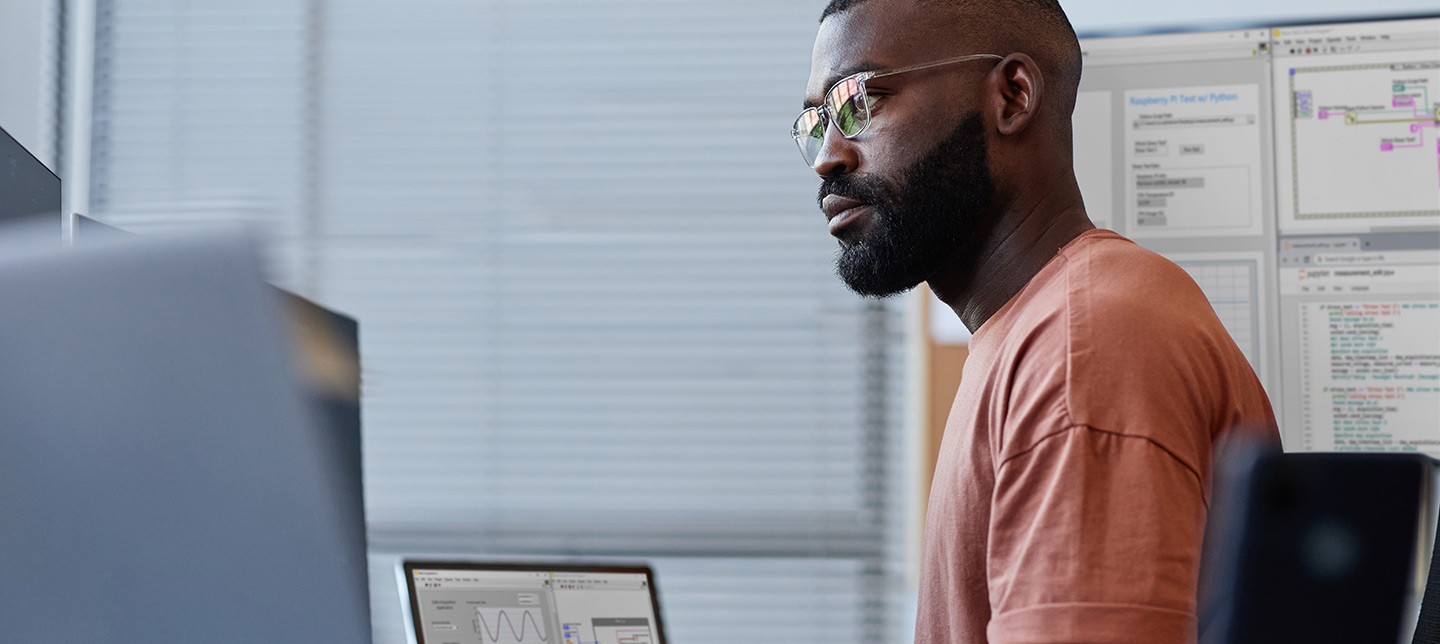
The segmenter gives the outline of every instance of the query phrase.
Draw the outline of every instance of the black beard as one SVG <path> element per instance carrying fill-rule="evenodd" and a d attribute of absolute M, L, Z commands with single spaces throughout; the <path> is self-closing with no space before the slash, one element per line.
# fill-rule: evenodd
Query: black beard
<path fill-rule="evenodd" d="M 901 180 L 892 181 L 876 175 L 845 175 L 824 180 L 819 199 L 832 193 L 871 204 L 873 208 L 867 227 L 851 239 L 843 240 L 836 256 L 836 273 L 852 291 L 863 296 L 882 298 L 908 291 L 929 278 L 951 257 L 972 258 L 993 228 L 994 216 L 990 212 L 995 189 L 988 164 L 982 115 L 975 110 L 963 118 L 952 133 L 927 154 L 900 173 Z"/>

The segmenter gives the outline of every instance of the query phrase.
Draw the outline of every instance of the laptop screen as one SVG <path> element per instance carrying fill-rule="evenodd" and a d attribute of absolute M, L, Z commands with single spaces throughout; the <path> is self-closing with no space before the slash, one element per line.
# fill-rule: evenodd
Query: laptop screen
<path fill-rule="evenodd" d="M 404 569 L 411 607 L 412 633 L 419 644 L 502 644 L 525 643 L 565 644 L 664 644 L 652 573 L 648 567 L 405 562 Z"/>

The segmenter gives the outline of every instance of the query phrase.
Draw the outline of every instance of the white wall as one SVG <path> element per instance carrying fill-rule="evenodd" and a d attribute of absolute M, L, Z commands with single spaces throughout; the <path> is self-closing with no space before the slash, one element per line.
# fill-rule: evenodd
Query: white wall
<path fill-rule="evenodd" d="M 1156 27 L 1221 26 L 1228 24 L 1255 24 L 1342 17 L 1366 17 L 1425 12 L 1440 13 L 1440 4 L 1435 0 L 1388 0 L 1360 3 L 1347 0 L 1060 0 L 1079 33 L 1130 31 Z"/>
<path fill-rule="evenodd" d="M 2 0 L 0 4 L 0 125 L 54 170 L 53 136 L 54 118 L 54 78 L 55 52 L 51 51 L 53 23 L 53 0 Z"/>

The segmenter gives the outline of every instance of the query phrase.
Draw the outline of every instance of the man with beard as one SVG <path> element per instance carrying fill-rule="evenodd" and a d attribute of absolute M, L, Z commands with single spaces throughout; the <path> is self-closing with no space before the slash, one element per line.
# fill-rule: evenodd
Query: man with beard
<path fill-rule="evenodd" d="M 1055 0 L 832 0 L 821 18 L 803 112 L 793 126 L 802 154 L 821 178 L 820 205 L 838 242 L 837 273 L 861 296 L 886 297 L 926 282 L 975 334 L 937 461 L 924 535 L 917 642 L 1180 642 L 1194 640 L 1200 550 L 1210 491 L 1211 457 L 1215 444 L 1239 426 L 1278 442 L 1274 416 L 1260 382 L 1194 282 L 1176 265 L 1089 221 L 1073 171 L 1071 118 L 1081 71 L 1079 44 L 1065 14 Z"/>

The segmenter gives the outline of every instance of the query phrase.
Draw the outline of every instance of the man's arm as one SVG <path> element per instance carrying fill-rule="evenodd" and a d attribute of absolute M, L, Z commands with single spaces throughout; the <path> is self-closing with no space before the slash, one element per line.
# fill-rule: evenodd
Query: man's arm
<path fill-rule="evenodd" d="M 1088 642 L 1150 644 L 1193 641 L 1196 637 L 1195 601 L 1206 504 L 1201 475 L 1152 440 L 1080 424 L 1056 429 L 998 465 L 989 542 L 988 580 L 992 607 L 988 636 L 991 643 Z"/>

